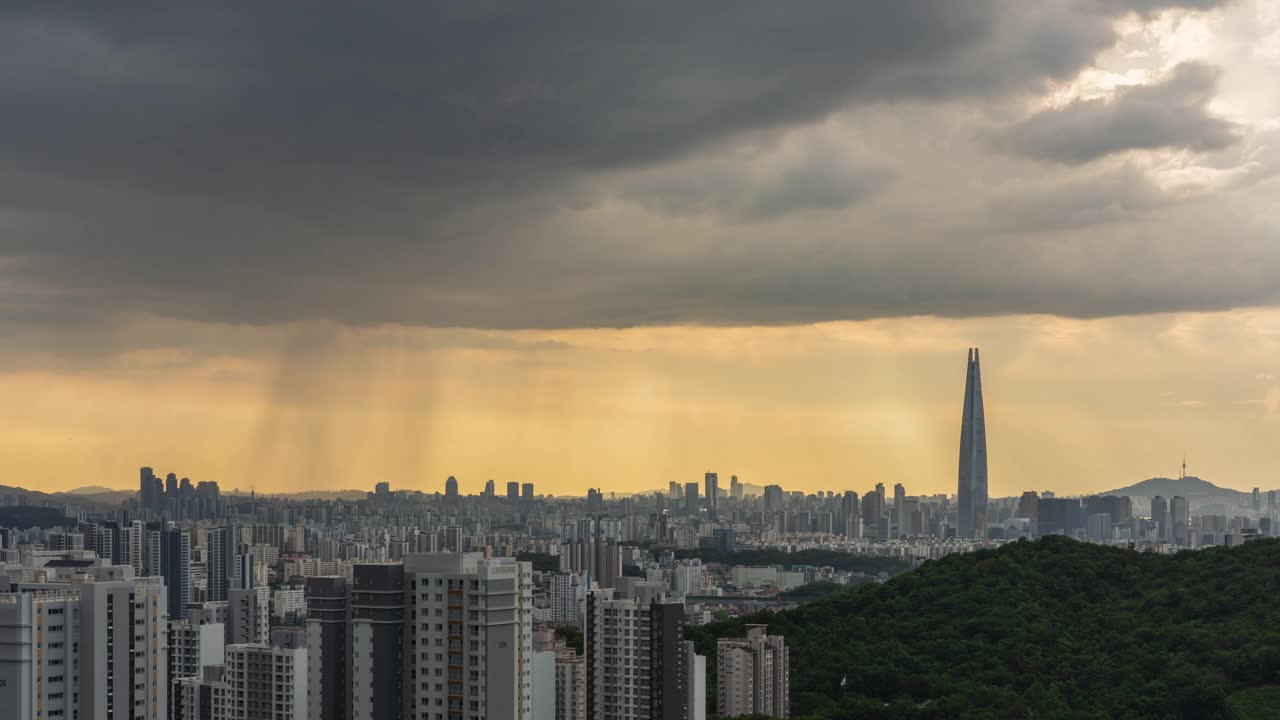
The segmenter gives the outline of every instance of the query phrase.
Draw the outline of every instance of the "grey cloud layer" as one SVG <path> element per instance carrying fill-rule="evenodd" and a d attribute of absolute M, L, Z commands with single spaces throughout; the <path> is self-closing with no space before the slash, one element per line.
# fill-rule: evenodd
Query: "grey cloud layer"
<path fill-rule="evenodd" d="M 204 320 L 263 323 L 323 317 L 343 322 L 522 327 L 670 322 L 773 323 L 925 312 L 952 314 L 1035 311 L 1098 314 L 1189 303 L 1232 304 L 1257 297 L 1204 298 L 1153 288 L 1140 300 L 1092 286 L 1095 278 L 1045 277 L 1030 248 L 1010 259 L 1029 274 L 1017 279 L 990 272 L 947 281 L 947 271 L 971 262 L 965 243 L 988 243 L 978 235 L 946 237 L 947 222 L 826 226 L 821 218 L 872 202 L 919 170 L 895 149 L 869 159 L 815 154 L 748 177 L 731 151 L 738 142 L 768 149 L 789 133 L 844 109 L 914 103 L 975 108 L 1070 78 L 1116 40 L 1111 21 L 1127 12 L 1212 2 L 926 0 L 908 3 L 703 3 L 382 3 L 368 8 L 340 2 L 309 3 L 304 11 L 273 3 L 223 3 L 196 11 L 165 4 L 127 6 L 10 4 L 0 18 L 0 278 L 0 325 L 92 322 L 98 313 L 138 312 Z M 1181 126 L 1167 118 L 1157 146 L 1220 147 L 1230 128 L 1203 124 L 1204 77 L 1187 70 L 1163 85 L 1128 92 L 1109 110 L 1129 120 L 1189 109 L 1201 111 Z M 1023 152 L 1086 159 L 1152 141 L 1111 129 L 1097 140 L 1097 109 L 1080 106 L 1050 134 L 1038 115 L 1014 129 Z M 648 212 L 606 213 L 612 199 Z M 1071 302 L 1088 285 L 1089 305 Z"/>
<path fill-rule="evenodd" d="M 1237 142 L 1239 130 L 1234 123 L 1211 115 L 1206 108 L 1215 90 L 1218 72 L 1200 63 L 1184 63 L 1175 68 L 1168 77 L 1155 84 L 1134 86 L 1120 90 L 1113 99 L 1078 101 L 1061 108 L 1042 111 L 996 136 L 996 146 L 1015 152 L 1065 163 L 1083 163 L 1114 153 L 1135 149 L 1182 148 L 1200 151 L 1220 150 Z"/>

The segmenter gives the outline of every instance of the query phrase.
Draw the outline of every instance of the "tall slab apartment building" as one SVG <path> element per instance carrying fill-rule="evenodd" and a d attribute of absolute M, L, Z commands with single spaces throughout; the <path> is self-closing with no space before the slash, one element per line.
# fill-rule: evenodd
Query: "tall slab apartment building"
<path fill-rule="evenodd" d="M 16 590 L 0 594 L 0 717 L 27 720 L 161 720 L 167 716 L 168 693 L 166 589 L 159 578 L 134 578 L 131 566 L 103 566 L 96 561 L 56 561 L 38 571 L 40 578 L 0 577 L 0 589 Z"/>
<path fill-rule="evenodd" d="M 586 651 L 586 715 L 593 720 L 700 720 L 705 709 L 705 659 L 694 654 L 692 644 L 684 641 L 685 607 L 682 601 L 666 597 L 664 584 L 649 582 L 623 583 L 623 588 L 594 590 L 588 594 L 584 639 Z"/>
<path fill-rule="evenodd" d="M 532 720 L 532 565 L 509 558 L 486 558 L 480 553 L 418 553 L 406 555 L 403 563 L 355 565 L 350 584 L 309 578 L 309 597 L 324 608 L 319 614 L 309 609 L 310 698 L 330 697 L 337 703 L 314 703 L 312 716 L 321 720 L 482 720 L 489 718 Z M 349 617 L 349 637 L 342 637 L 339 617 Z"/>

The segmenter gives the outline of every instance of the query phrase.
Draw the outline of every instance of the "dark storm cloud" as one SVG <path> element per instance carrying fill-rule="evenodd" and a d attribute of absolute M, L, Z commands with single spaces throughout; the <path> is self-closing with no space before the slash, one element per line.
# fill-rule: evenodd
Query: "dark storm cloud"
<path fill-rule="evenodd" d="M 1181 148 L 1199 151 L 1210 151 L 1224 149 L 1237 141 L 1239 129 L 1234 123 L 1211 115 L 1207 108 L 1216 87 L 1218 70 L 1199 63 L 1184 63 L 1175 68 L 1168 77 L 1157 83 L 1123 88 L 1111 99 L 1076 101 L 1064 107 L 1040 112 L 996 135 L 996 146 L 1021 154 L 1067 163 L 1085 163 L 1110 154 L 1131 150 L 1149 150 L 1163 148 Z"/>
<path fill-rule="evenodd" d="M 131 179 L 146 187 L 235 190 L 245 183 L 270 186 L 310 169 L 311 184 L 337 180 L 322 173 L 351 173 L 358 183 L 414 181 L 438 187 L 530 174 L 655 161 L 738 131 L 813 119 L 853 98 L 940 97 L 1032 86 L 1047 77 L 1067 77 L 1113 38 L 1105 15 L 1085 14 L 1052 28 L 1021 15 L 1015 29 L 1058 38 L 1037 48 L 999 34 L 1004 2 L 926 0 L 912 3 L 830 2 L 809 5 L 802 11 L 770 3 L 386 3 L 367 8 L 340 2 L 308 3 L 305 12 L 277 3 L 236 3 L 198 12 L 162 5 L 140 11 L 94 4 L 81 13 L 44 3 L 4 14 L 6 110 L 5 149 L 9 164 L 76 175 Z"/>
<path fill-rule="evenodd" d="M 609 226 L 588 237 L 544 223 L 602 174 L 669 165 L 742 136 L 769 134 L 860 103 L 983 100 L 1041 89 L 1046 81 L 1069 79 L 1116 39 L 1112 21 L 1129 11 L 1209 2 L 922 0 L 915 2 L 736 3 L 311 3 L 227 2 L 195 10 L 180 4 L 10 3 L 0 10 L 0 262 L 5 314 L 32 323 L 93 322 L 97 313 L 139 312 L 205 320 L 262 323 L 322 317 L 345 322 L 528 327 L 659 322 L 790 322 L 929 310 L 918 299 L 903 303 L 902 289 L 931 278 L 901 255 L 902 280 L 834 292 L 817 283 L 848 284 L 846 277 L 788 262 L 787 229 L 757 252 L 723 239 L 694 239 L 680 252 L 648 253 L 646 239 L 615 240 Z M 890 167 L 859 174 L 817 163 L 751 186 L 689 185 L 687 207 L 721 211 L 737 222 L 774 222 L 802 211 L 846 208 L 870 198 L 894 175 Z M 925 268 L 935 253 L 921 241 L 861 238 L 866 257 L 917 251 Z M 830 268 L 867 269 L 857 249 L 833 249 L 819 256 Z M 960 287 L 955 312 L 986 311 L 985 299 L 966 304 Z M 753 278 L 764 283 L 762 295 L 736 285 Z"/>

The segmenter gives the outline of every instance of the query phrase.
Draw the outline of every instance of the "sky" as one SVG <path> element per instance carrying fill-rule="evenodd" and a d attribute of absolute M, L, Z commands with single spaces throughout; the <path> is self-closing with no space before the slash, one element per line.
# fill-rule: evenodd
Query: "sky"
<path fill-rule="evenodd" d="M 9 3 L 0 9 L 0 448 L 0 483 L 53 491 L 87 485 L 134 487 L 139 466 L 260 492 L 392 486 L 437 492 L 450 474 L 470 493 L 487 480 L 533 482 L 541 493 L 634 492 L 700 479 L 705 471 L 800 490 L 859 490 L 903 481 L 910 493 L 955 492 L 966 348 L 981 347 L 992 497 L 1039 489 L 1082 494 L 1176 473 L 1185 454 L 1189 472 L 1229 488 L 1280 487 L 1280 2 L 1273 0 L 921 0 L 917 2 L 381 3 L 371 6 L 321 0 L 300 8 L 269 3 Z"/>

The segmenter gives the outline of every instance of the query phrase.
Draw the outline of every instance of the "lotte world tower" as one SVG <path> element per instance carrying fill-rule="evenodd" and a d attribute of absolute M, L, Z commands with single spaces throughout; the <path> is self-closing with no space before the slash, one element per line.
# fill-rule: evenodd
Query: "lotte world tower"
<path fill-rule="evenodd" d="M 988 484 L 985 424 L 978 348 L 969 348 L 960 444 L 958 483 L 958 538 L 973 538 L 985 535 L 988 500 Z"/>

